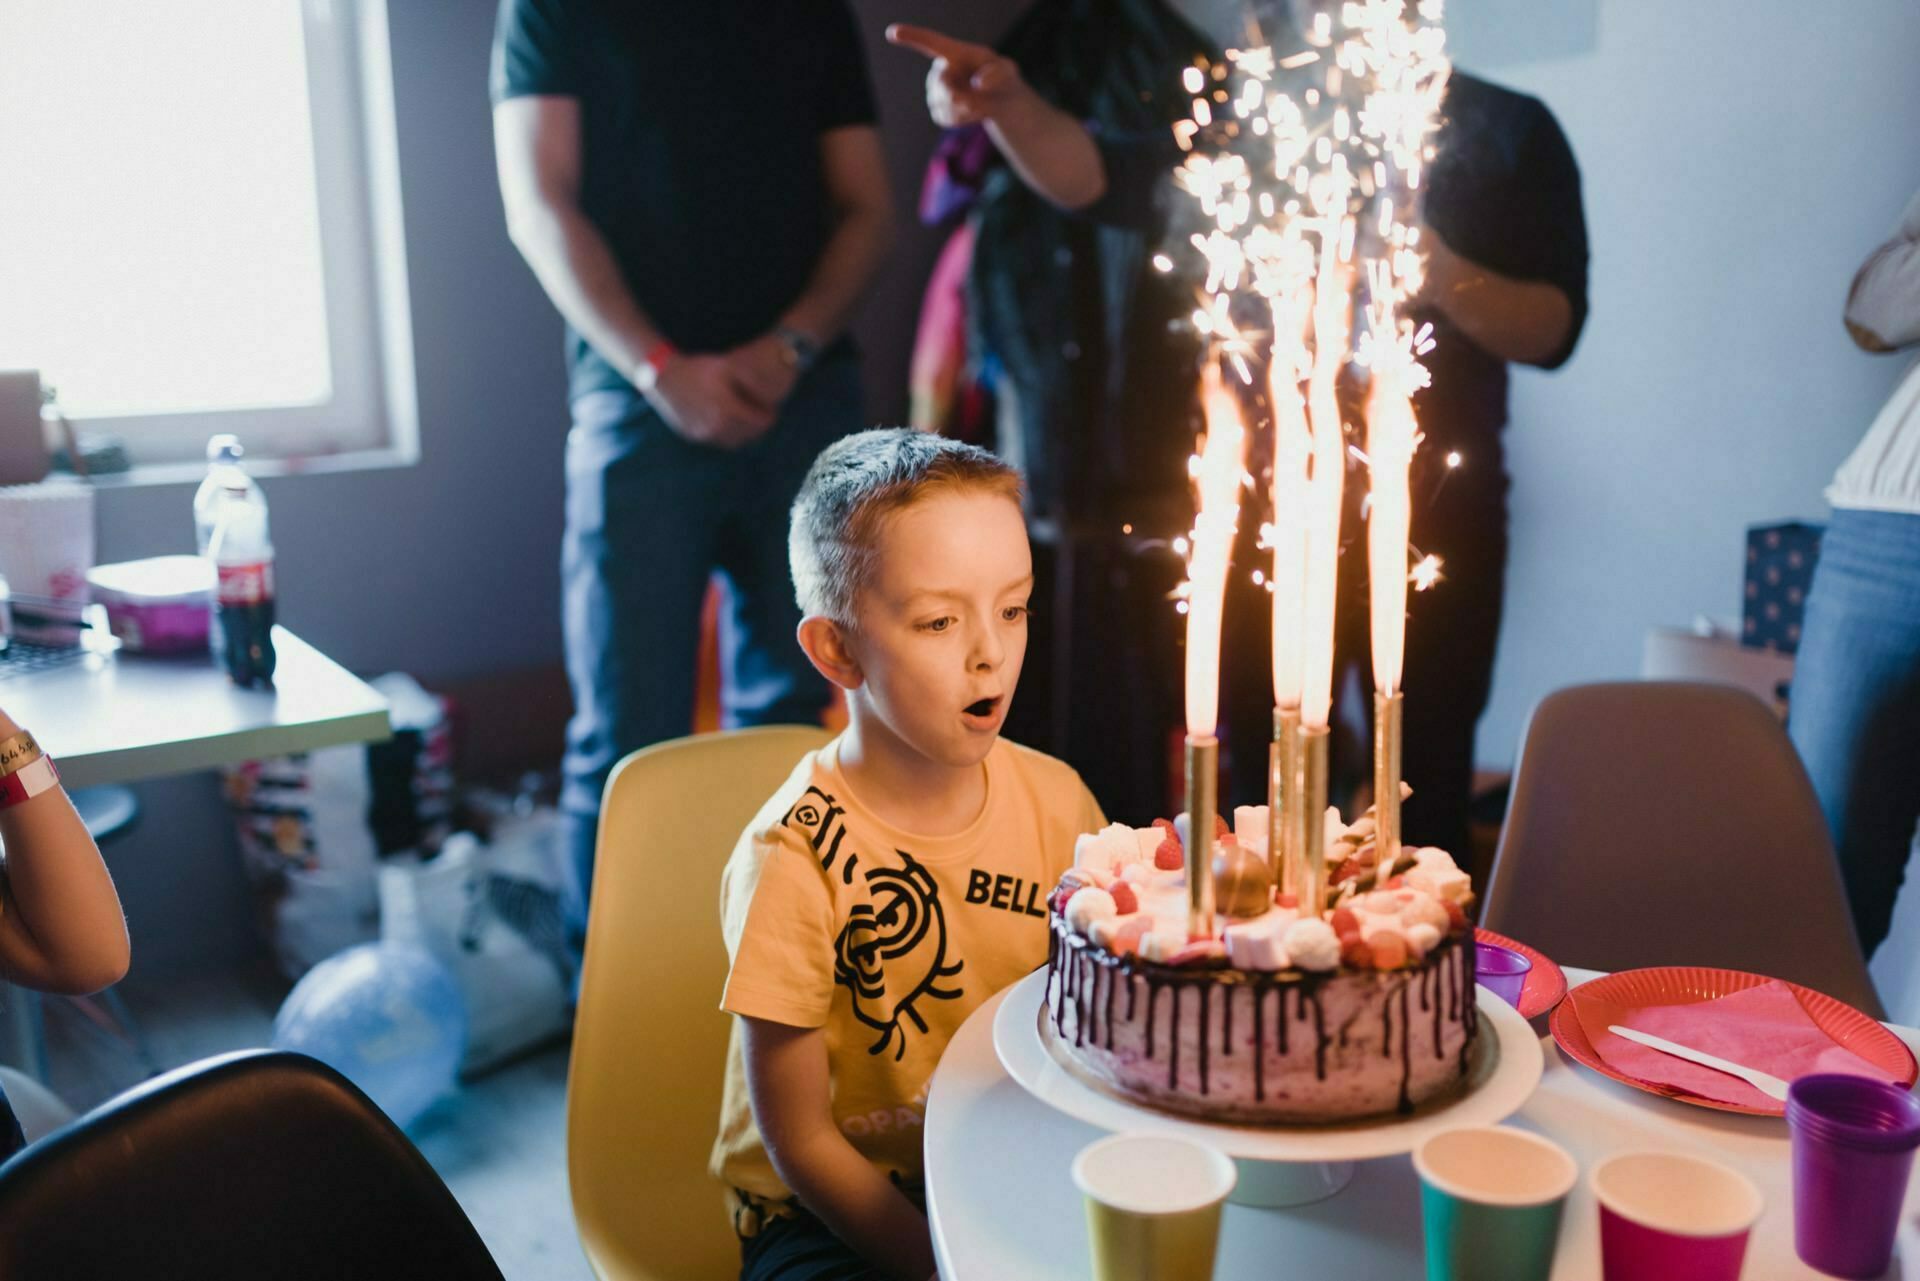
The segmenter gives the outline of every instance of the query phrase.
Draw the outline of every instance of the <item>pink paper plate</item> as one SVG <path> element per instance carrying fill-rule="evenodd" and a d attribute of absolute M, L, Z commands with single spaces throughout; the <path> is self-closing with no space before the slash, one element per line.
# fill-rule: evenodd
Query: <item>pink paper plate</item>
<path fill-rule="evenodd" d="M 1583 1030 L 1574 1007 L 1583 993 L 1606 1000 L 1643 1006 L 1696 1004 L 1775 981 L 1754 973 L 1699 967 L 1656 967 L 1616 972 L 1579 985 L 1554 1011 L 1549 1024 L 1553 1039 L 1568 1056 L 1600 1074 L 1646 1092 L 1703 1108 L 1754 1115 L 1784 1116 L 1784 1104 L 1769 1100 L 1769 1107 L 1748 1106 L 1674 1093 L 1656 1084 L 1624 1075 L 1599 1056 Z M 1907 1045 L 1871 1016 L 1826 994 L 1778 979 L 1793 994 L 1814 1024 L 1838 1045 L 1888 1073 L 1904 1085 L 1913 1086 L 1920 1069 Z"/>
<path fill-rule="evenodd" d="M 1555 1008 L 1567 992 L 1566 977 L 1557 964 L 1535 949 L 1519 941 L 1483 928 L 1475 928 L 1476 941 L 1507 948 L 1526 957 L 1532 965 L 1522 988 L 1519 1012 L 1525 1018 L 1531 1020 Z"/>

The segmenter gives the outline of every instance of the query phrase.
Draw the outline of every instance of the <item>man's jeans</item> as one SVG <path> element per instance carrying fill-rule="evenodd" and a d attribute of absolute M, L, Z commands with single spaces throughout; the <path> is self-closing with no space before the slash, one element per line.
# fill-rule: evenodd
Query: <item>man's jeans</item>
<path fill-rule="evenodd" d="M 569 725 L 561 795 L 568 855 L 563 898 L 569 942 L 577 962 L 584 940 L 600 801 L 610 768 L 632 750 L 691 732 L 702 599 L 713 570 L 724 574 L 728 602 L 722 618 L 723 723 L 729 727 L 818 721 L 829 699 L 828 685 L 812 669 L 794 638 L 799 618 L 787 565 L 788 512 L 809 466 L 824 446 L 863 425 L 858 363 L 850 353 L 834 353 L 801 380 L 768 435 L 736 453 L 686 442 L 634 391 L 590 392 L 574 401 L 566 454 L 566 526 L 562 557 L 563 627 L 575 712 Z M 620 857 L 668 856 L 669 851 L 619 850 Z M 726 851 L 712 851 L 716 876 Z"/>
<path fill-rule="evenodd" d="M 1809 773 L 1832 832 L 1861 946 L 1869 956 L 1886 936 L 1920 816 L 1920 515 L 1837 508 L 1823 539 L 1809 598 L 1790 696 L 1790 732 Z"/>

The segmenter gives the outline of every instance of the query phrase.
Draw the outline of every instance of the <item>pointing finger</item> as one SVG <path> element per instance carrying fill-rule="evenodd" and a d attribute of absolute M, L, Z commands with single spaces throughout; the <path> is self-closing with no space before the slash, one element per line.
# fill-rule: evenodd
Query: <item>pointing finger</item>
<path fill-rule="evenodd" d="M 984 47 L 956 39 L 929 28 L 908 24 L 892 24 L 887 28 L 886 37 L 890 43 L 912 49 L 930 58 L 945 59 L 951 63 L 970 67 L 984 60 L 982 55 L 989 53 Z"/>

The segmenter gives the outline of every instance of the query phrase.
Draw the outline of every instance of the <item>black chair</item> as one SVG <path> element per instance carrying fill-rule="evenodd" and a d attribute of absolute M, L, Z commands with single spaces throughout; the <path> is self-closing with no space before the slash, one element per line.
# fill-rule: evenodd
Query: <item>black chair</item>
<path fill-rule="evenodd" d="M 12 1281 L 190 1277 L 200 1281 L 326 1281 L 392 1278 L 501 1281 L 502 1274 L 456 1200 L 417 1149 L 361 1091 L 334 1070 L 305 1055 L 263 1050 L 234 1053 L 189 1065 L 132 1089 L 0 1165 L 0 1276 Z"/>

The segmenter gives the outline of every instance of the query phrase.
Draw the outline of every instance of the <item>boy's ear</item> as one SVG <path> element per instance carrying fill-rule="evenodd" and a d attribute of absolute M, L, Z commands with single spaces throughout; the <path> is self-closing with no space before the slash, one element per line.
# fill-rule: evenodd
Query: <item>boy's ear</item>
<path fill-rule="evenodd" d="M 812 664 L 821 675 L 843 689 L 852 691 L 864 683 L 864 675 L 849 643 L 848 635 L 839 624 L 828 618 L 820 616 L 810 616 L 803 619 L 797 630 L 798 642 Z"/>

